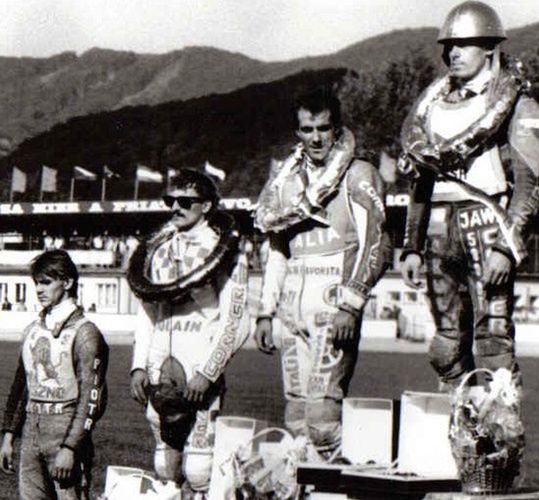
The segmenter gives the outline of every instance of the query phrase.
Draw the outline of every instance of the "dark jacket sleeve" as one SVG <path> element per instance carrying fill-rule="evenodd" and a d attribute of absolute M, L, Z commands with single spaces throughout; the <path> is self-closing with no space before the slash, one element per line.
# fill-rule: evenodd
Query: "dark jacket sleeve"
<path fill-rule="evenodd" d="M 108 346 L 98 328 L 91 321 L 82 325 L 76 335 L 73 346 L 73 356 L 75 372 L 78 381 L 79 395 L 71 424 L 66 433 L 62 446 L 77 451 L 79 447 L 86 437 L 93 429 L 95 424 L 104 412 L 106 404 L 106 374 L 108 362 Z"/>
<path fill-rule="evenodd" d="M 424 248 L 430 214 L 431 200 L 435 177 L 430 171 L 419 170 L 417 178 L 411 181 L 405 226 L 403 246 L 403 250 L 401 256 L 401 260 L 404 260 L 408 254 L 413 253 L 417 254 L 421 256 Z"/>
<path fill-rule="evenodd" d="M 7 400 L 3 419 L 2 432 L 10 432 L 16 435 L 20 435 L 25 417 L 25 408 L 28 397 L 26 383 L 26 376 L 22 357 L 20 355 L 14 377 Z"/>
<path fill-rule="evenodd" d="M 408 254 L 413 253 L 422 256 L 430 213 L 430 206 L 435 177 L 433 173 L 420 168 L 414 161 L 414 154 L 422 156 L 425 143 L 425 125 L 419 111 L 420 104 L 425 98 L 430 89 L 439 83 L 435 81 L 418 97 L 403 123 L 401 130 L 401 142 L 407 163 L 413 167 L 414 176 L 409 172 L 405 173 L 409 180 L 409 202 L 406 219 L 404 236 L 403 249 L 401 260 L 405 259 Z"/>
<path fill-rule="evenodd" d="M 518 100 L 508 131 L 508 137 L 510 161 L 510 167 L 513 179 L 513 191 L 507 211 L 514 228 L 524 240 L 527 238 L 531 222 L 539 209 L 539 104 L 531 98 L 524 96 Z M 500 234 L 494 248 L 510 257 L 511 253 L 502 235 Z"/>
<path fill-rule="evenodd" d="M 350 169 L 345 179 L 349 195 L 348 200 L 359 240 L 359 250 L 353 261 L 352 265 L 344 277 L 344 284 L 360 293 L 364 298 L 368 298 L 371 289 L 381 277 L 387 266 L 391 247 L 389 237 L 386 230 L 385 193 L 385 188 L 383 180 L 377 170 L 368 162 L 356 160 Z"/>

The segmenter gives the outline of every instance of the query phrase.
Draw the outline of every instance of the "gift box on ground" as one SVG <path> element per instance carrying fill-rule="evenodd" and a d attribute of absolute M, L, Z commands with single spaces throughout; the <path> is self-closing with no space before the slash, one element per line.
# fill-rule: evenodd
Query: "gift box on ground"
<path fill-rule="evenodd" d="M 359 465 L 338 466 L 334 465 L 306 464 L 297 469 L 299 483 L 314 485 L 316 492 L 347 494 L 352 498 L 395 498 L 418 499 L 433 491 L 460 491 L 460 484 L 448 437 L 450 413 L 450 403 L 448 394 L 405 391 L 402 395 L 399 405 L 394 403 L 391 411 L 387 400 L 366 402 L 347 402 L 346 407 L 346 423 L 343 427 L 343 455 L 348 458 L 352 456 Z M 365 462 L 366 455 L 359 449 L 364 445 L 368 456 L 385 449 L 384 459 L 388 456 L 388 436 L 391 436 L 392 449 L 391 458 L 395 456 L 395 443 L 398 443 L 397 466 L 376 466 Z M 371 422 L 363 423 L 376 415 L 380 416 L 384 424 L 379 426 Z M 378 450 L 373 443 L 378 439 L 382 442 Z M 356 428 L 354 432 L 349 429 L 345 432 L 344 427 Z M 343 402 L 343 425 L 345 407 Z M 360 438 L 361 434 L 368 436 Z"/>
<path fill-rule="evenodd" d="M 356 397 L 343 399 L 342 424 L 342 455 L 353 464 L 363 464 L 372 463 L 389 466 L 395 459 L 397 455 L 397 446 L 399 406 L 399 402 L 389 399 Z"/>
<path fill-rule="evenodd" d="M 460 491 L 460 483 L 457 477 L 456 465 L 452 455 L 448 435 L 451 408 L 448 394 L 406 391 L 401 395 L 398 434 L 398 465 L 392 468 L 382 469 L 343 469 L 341 480 L 341 490 L 362 496 L 368 495 L 373 498 L 395 498 L 418 499 L 433 491 Z"/>
<path fill-rule="evenodd" d="M 451 452 L 451 448 L 448 433 L 451 408 L 448 394 L 405 391 L 401 398 L 400 425 L 398 448 L 398 470 L 405 472 L 411 472 L 424 476 L 457 477 L 457 468 Z"/>

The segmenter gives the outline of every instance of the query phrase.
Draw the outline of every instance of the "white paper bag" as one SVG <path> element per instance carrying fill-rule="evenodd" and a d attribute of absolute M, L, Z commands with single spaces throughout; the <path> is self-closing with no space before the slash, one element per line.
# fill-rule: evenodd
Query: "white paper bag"
<path fill-rule="evenodd" d="M 240 417 L 222 417 L 217 417 L 216 424 L 215 443 L 210 486 L 208 494 L 208 500 L 226 500 L 233 498 L 234 486 L 234 476 L 233 463 L 230 458 L 234 452 L 251 441 L 255 433 L 256 425 L 256 419 Z"/>

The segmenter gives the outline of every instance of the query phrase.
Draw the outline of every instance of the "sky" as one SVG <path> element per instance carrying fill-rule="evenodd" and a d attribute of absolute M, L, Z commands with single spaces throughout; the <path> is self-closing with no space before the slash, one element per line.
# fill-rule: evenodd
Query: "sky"
<path fill-rule="evenodd" d="M 195 45 L 212 46 L 266 61 L 288 60 L 309 55 L 329 54 L 366 38 L 396 29 L 423 27 L 440 27 L 447 13 L 460 0 L 0 0 L 0 56 L 19 56 L 46 57 L 66 51 L 81 53 L 93 47 L 148 53 L 162 53 Z M 484 0 L 498 11 L 506 28 L 519 27 L 539 21 L 539 0 Z"/>

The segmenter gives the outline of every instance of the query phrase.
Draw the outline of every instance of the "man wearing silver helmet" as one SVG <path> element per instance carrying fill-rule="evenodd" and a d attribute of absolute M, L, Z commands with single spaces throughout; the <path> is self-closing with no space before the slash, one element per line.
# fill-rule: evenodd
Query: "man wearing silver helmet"
<path fill-rule="evenodd" d="M 539 202 L 539 105 L 525 93 L 529 85 L 523 74 L 521 63 L 500 53 L 500 44 L 506 36 L 498 15 L 491 7 L 479 1 L 467 1 L 455 7 L 448 15 L 438 37 L 449 72 L 431 84 L 418 99 L 403 125 L 402 134 L 403 154 L 399 163 L 400 171 L 412 178 L 411 199 L 407 216 L 402 264 L 402 273 L 405 283 L 412 288 L 421 288 L 420 269 L 424 258 L 427 268 L 427 288 L 436 330 L 429 352 L 431 363 L 444 383 L 454 385 L 477 365 L 491 369 L 508 368 L 519 378 L 519 371 L 514 354 L 514 325 L 512 321 L 515 273 L 519 264 L 526 256 L 525 240 L 532 216 L 537 213 Z"/>

